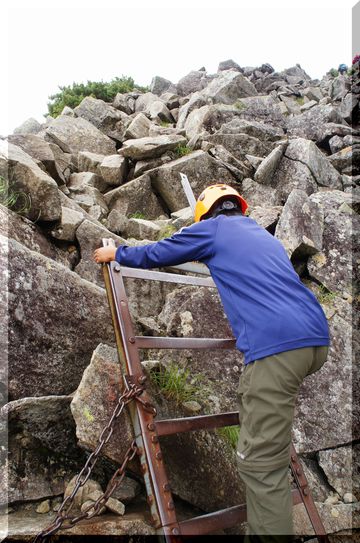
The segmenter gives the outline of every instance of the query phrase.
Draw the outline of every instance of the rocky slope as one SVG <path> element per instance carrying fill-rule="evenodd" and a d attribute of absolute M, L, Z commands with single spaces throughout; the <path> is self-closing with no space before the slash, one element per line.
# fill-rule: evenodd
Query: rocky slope
<path fill-rule="evenodd" d="M 319 373 L 306 379 L 299 395 L 293 437 L 329 533 L 338 534 L 357 526 L 360 492 L 355 474 L 360 472 L 353 453 L 359 448 L 359 430 L 353 423 L 353 415 L 359 412 L 358 377 L 352 362 L 359 343 L 354 306 L 359 296 L 352 288 L 358 257 L 353 241 L 359 229 L 359 66 L 355 64 L 353 77 L 328 75 L 313 81 L 299 65 L 276 73 L 268 63 L 254 69 L 225 60 L 214 75 L 204 69 L 192 71 L 176 84 L 155 76 L 149 93 L 118 94 L 111 104 L 87 96 L 74 111 L 67 107 L 57 119 L 48 118 L 43 125 L 29 120 L 1 142 L 0 175 L 30 196 L 32 205 L 25 212 L 0 206 L 1 261 L 3 282 L 2 297 L 2 352 L 9 357 L 8 372 L 4 363 L 0 372 L 9 385 L 2 393 L 2 435 L 5 441 L 8 420 L 9 457 L 2 448 L 3 462 L 1 504 L 7 503 L 6 479 L 8 487 L 10 533 L 24 537 L 41 524 L 52 517 L 64 490 L 85 459 L 84 449 L 92 449 L 117 397 L 120 377 L 111 321 L 101 269 L 91 258 L 104 236 L 128 244 L 147 243 L 169 235 L 193 220 L 180 181 L 179 171 L 187 174 L 196 196 L 211 183 L 224 182 L 236 187 L 249 203 L 250 216 L 282 241 L 300 278 L 318 297 L 329 320 L 332 341 L 328 361 Z M 197 432 L 163 440 L 173 492 L 188 507 L 209 511 L 244 502 L 244 493 L 229 436 L 216 432 Z M 242 355 L 237 352 L 154 351 L 145 353 L 143 363 L 148 374 L 171 380 L 171 371 L 191 370 L 186 395 L 175 401 L 167 398 L 153 379 L 151 387 L 161 417 L 237 410 L 236 388 L 242 369 Z M 127 285 L 137 333 L 155 335 L 228 337 L 231 333 L 215 291 L 208 289 L 127 280 Z M 115 520 L 106 513 L 82 533 L 151 533 L 147 518 L 131 512 L 143 503 L 144 490 L 136 478 L 136 463 L 111 512 L 120 514 Z M 127 417 L 122 419 L 93 478 L 97 480 L 78 503 L 79 507 L 105 485 L 112 468 L 120 462 L 133 433 Z M 312 533 L 301 506 L 295 506 L 295 520 L 297 533 Z"/>

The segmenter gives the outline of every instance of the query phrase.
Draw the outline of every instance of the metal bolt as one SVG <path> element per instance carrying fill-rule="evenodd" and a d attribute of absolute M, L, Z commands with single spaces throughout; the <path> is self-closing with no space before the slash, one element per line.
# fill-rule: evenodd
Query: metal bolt
<path fill-rule="evenodd" d="M 294 455 L 291 455 L 291 461 L 294 462 L 296 461 L 296 459 Z"/>
<path fill-rule="evenodd" d="M 173 510 L 174 508 L 174 503 L 173 501 L 169 501 L 168 504 L 168 508 L 169 510 Z"/>
<path fill-rule="evenodd" d="M 301 475 L 301 469 L 299 468 L 296 469 L 296 474 L 299 475 Z"/>
<path fill-rule="evenodd" d="M 149 423 L 147 426 L 148 430 L 150 431 L 154 431 L 155 429 L 155 424 L 153 423 Z"/>
<path fill-rule="evenodd" d="M 303 489 L 303 493 L 306 497 L 308 494 L 308 492 L 306 488 Z"/>
<path fill-rule="evenodd" d="M 152 443 L 157 443 L 159 441 L 158 436 L 154 435 L 151 439 Z"/>
<path fill-rule="evenodd" d="M 146 464 L 142 464 L 141 466 L 141 470 L 144 474 L 145 472 L 146 474 L 147 468 Z"/>
<path fill-rule="evenodd" d="M 157 461 L 158 460 L 161 460 L 162 459 L 162 455 L 161 451 L 158 451 L 155 456 L 156 456 Z"/>
<path fill-rule="evenodd" d="M 150 506 L 153 502 L 154 500 L 154 497 L 151 495 L 150 494 L 147 498 L 147 501 Z"/>
<path fill-rule="evenodd" d="M 141 384 L 145 383 L 147 379 L 148 378 L 144 375 L 145 376 L 140 376 L 138 379 L 138 383 Z"/>
<path fill-rule="evenodd" d="M 172 530 L 172 534 L 175 535 L 179 535 L 179 529 L 177 528 L 173 528 Z"/>
<path fill-rule="evenodd" d="M 133 337 L 129 337 L 129 342 L 133 344 L 135 343 L 135 338 Z"/>
<path fill-rule="evenodd" d="M 114 266 L 114 271 L 119 272 L 121 271 L 121 268 L 118 264 Z"/>
<path fill-rule="evenodd" d="M 137 453 L 140 457 L 143 453 L 143 449 L 141 447 L 137 447 Z"/>
<path fill-rule="evenodd" d="M 170 487 L 169 483 L 164 483 L 163 486 L 163 490 L 166 492 L 170 491 Z"/>

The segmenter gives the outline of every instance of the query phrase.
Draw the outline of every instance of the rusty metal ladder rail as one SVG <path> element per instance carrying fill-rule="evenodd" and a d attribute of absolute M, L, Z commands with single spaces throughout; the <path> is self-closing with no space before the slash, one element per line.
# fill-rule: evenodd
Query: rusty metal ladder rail
<path fill-rule="evenodd" d="M 224 528 L 229 528 L 246 519 L 246 503 L 180 522 L 178 521 L 169 483 L 164 464 L 159 439 L 162 436 L 203 429 L 210 429 L 239 424 L 238 412 L 234 412 L 155 421 L 156 413 L 149 407 L 152 400 L 145 389 L 140 400 L 128 405 L 133 426 L 153 524 L 158 535 L 164 536 L 166 542 L 177 543 L 182 541 L 181 536 L 210 534 Z M 132 383 L 144 384 L 146 377 L 142 368 L 138 350 L 151 348 L 166 349 L 230 349 L 235 347 L 235 340 L 231 339 L 152 337 L 134 335 L 133 328 L 123 277 L 170 282 L 180 284 L 216 287 L 211 278 L 203 278 L 156 271 L 123 267 L 113 261 L 103 266 L 105 285 L 113 322 L 119 358 L 123 373 L 124 386 L 128 387 Z M 297 488 L 292 491 L 294 505 L 303 502 L 316 536 L 324 543 L 328 541 L 327 535 L 311 494 L 302 468 L 292 443 L 290 466 Z M 102 244 L 106 245 L 113 241 L 104 239 Z"/>

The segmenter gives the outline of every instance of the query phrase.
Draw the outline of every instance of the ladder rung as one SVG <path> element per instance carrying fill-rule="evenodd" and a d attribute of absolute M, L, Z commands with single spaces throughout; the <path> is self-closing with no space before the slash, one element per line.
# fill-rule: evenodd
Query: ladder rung
<path fill-rule="evenodd" d="M 184 521 L 179 524 L 181 535 L 199 535 L 212 534 L 217 531 L 228 528 L 230 528 L 238 523 L 246 520 L 246 505 L 243 504 L 218 511 Z M 293 489 L 292 492 L 293 505 L 295 505 L 302 502 L 301 496 L 298 489 Z"/>
<path fill-rule="evenodd" d="M 211 415 L 205 415 L 174 419 L 167 419 L 156 421 L 156 431 L 158 436 L 163 436 L 203 429 L 210 429 L 227 426 L 239 425 L 239 416 L 238 412 L 230 412 L 226 413 L 223 413 Z"/>
<path fill-rule="evenodd" d="M 164 282 L 169 282 L 173 283 L 194 285 L 199 286 L 214 287 L 216 286 L 214 282 L 211 277 L 207 278 L 204 278 L 192 276 L 188 276 L 172 273 L 163 272 L 141 269 L 133 268 L 121 267 L 122 274 L 125 277 L 140 279 L 154 280 Z"/>
<path fill-rule="evenodd" d="M 149 349 L 153 348 L 164 349 L 231 349 L 235 347 L 235 339 L 193 338 L 163 337 L 141 336 L 135 336 L 136 346 L 140 349 Z"/>

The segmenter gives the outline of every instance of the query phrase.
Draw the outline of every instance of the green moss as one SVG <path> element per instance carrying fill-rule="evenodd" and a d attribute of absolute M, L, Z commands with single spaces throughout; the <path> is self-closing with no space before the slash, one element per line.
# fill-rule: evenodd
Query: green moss
<path fill-rule="evenodd" d="M 157 241 L 159 241 L 163 239 L 171 236 L 177 229 L 172 225 L 166 225 L 165 227 L 161 228 L 157 236 Z"/>
<path fill-rule="evenodd" d="M 166 128 L 172 126 L 170 122 L 166 121 L 161 121 L 160 124 L 160 126 Z"/>
<path fill-rule="evenodd" d="M 216 432 L 221 436 L 229 443 L 232 448 L 236 450 L 239 437 L 240 430 L 239 426 L 228 426 L 216 429 Z"/>
<path fill-rule="evenodd" d="M 304 105 L 304 97 L 298 97 L 297 96 L 296 101 L 300 106 Z"/>
<path fill-rule="evenodd" d="M 139 212 L 141 211 L 137 211 L 134 213 L 129 215 L 129 218 L 141 219 L 145 219 L 146 218 L 144 214 L 145 213 Z"/>
<path fill-rule="evenodd" d="M 185 145 L 178 145 L 174 150 L 174 151 L 179 158 L 183 156 L 185 156 L 192 152 L 192 150 L 188 147 Z"/>

